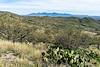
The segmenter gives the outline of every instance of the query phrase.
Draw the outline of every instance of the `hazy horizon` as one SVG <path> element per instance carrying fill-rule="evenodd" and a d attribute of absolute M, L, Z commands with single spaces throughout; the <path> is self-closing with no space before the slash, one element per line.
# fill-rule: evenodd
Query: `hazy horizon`
<path fill-rule="evenodd" d="M 24 15 L 32 13 L 43 13 L 41 12 L 51 13 L 55 12 L 56 13 L 62 13 L 73 14 L 77 15 L 75 14 L 81 15 L 85 15 L 96 16 L 100 16 L 100 8 L 99 10 L 100 6 L 100 0 L 0 0 L 0 11 L 7 11 L 22 15 Z"/>

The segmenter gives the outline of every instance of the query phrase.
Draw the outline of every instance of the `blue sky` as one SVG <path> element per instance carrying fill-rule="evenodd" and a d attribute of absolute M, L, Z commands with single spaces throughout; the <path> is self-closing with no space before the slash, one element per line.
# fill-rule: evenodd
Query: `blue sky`
<path fill-rule="evenodd" d="M 31 13 L 35 12 L 33 13 L 42 12 L 57 12 L 61 13 L 59 12 L 64 13 L 78 14 L 89 15 L 99 15 L 100 17 L 100 0 L 0 0 L 0 11 L 8 11 L 19 14 L 23 14 L 23 15 Z"/>

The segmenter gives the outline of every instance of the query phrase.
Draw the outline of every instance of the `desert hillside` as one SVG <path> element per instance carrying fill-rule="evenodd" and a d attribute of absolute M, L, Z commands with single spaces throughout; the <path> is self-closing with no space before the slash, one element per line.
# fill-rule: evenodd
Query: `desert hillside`
<path fill-rule="evenodd" d="M 39 16 L 21 16 L 13 13 L 7 12 L 0 12 L 0 67 L 67 67 L 100 67 L 100 22 L 99 20 L 95 20 L 89 17 L 80 18 L 74 17 L 53 17 L 43 16 L 45 17 Z"/>

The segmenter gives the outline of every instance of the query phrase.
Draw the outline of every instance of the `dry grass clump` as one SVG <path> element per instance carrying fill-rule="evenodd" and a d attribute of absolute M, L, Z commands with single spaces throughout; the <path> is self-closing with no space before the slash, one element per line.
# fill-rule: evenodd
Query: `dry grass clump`
<path fill-rule="evenodd" d="M 91 47 L 90 45 L 88 49 L 92 51 L 100 56 L 100 50 L 98 48 L 97 50 L 97 45 L 91 45 Z"/>
<path fill-rule="evenodd" d="M 26 66 L 15 66 L 18 65 L 18 64 L 21 65 L 19 64 L 25 65 L 25 63 L 27 67 L 28 63 L 30 65 L 34 65 L 34 63 L 35 63 L 40 60 L 41 60 L 42 55 L 41 54 L 46 48 L 45 44 L 43 43 L 39 43 L 34 45 L 34 46 L 31 44 L 20 43 L 16 42 L 14 43 L 10 41 L 0 40 L 0 62 L 1 64 L 0 63 L 1 66 L 0 67 L 6 67 L 1 65 L 4 65 L 5 65 L 5 63 L 8 65 L 11 65 L 9 64 L 14 65 L 16 65 L 14 66 L 6 66 L 9 67 L 24 67 Z M 10 56 L 10 59 L 12 59 L 11 57 L 16 57 L 12 60 L 14 61 L 11 61 L 12 62 L 8 63 L 10 61 L 7 62 L 4 62 L 4 60 L 2 60 L 2 56 L 6 56 L 3 58 L 6 58 L 6 61 L 8 57 L 9 59 L 9 56 Z M 7 55 L 11 53 L 13 53 L 13 55 L 9 55 Z"/>
<path fill-rule="evenodd" d="M 94 67 L 97 66 L 95 67 L 100 67 L 100 51 L 97 47 L 97 45 L 90 45 L 87 49 L 87 50 L 91 51 L 99 56 L 95 57 L 97 59 L 93 60 L 95 59 L 91 59 L 90 63 L 95 65 L 96 66 L 90 65 Z M 98 64 L 95 64 L 96 63 Z"/>
<path fill-rule="evenodd" d="M 90 36 L 94 36 L 98 34 L 94 32 L 85 31 L 81 31 L 82 34 L 86 34 Z"/>
<path fill-rule="evenodd" d="M 0 67 L 36 67 L 36 65 L 35 64 L 31 65 L 29 64 L 25 61 L 21 62 L 16 62 L 8 63 L 4 61 L 1 61 L 0 59 Z"/>

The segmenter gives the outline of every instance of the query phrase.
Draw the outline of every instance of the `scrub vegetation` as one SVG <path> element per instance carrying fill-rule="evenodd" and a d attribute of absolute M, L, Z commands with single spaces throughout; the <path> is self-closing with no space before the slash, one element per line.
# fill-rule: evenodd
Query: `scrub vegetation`
<path fill-rule="evenodd" d="M 89 17 L 81 18 L 82 19 L 75 17 L 51 17 L 43 16 L 45 17 L 35 16 L 21 16 L 8 12 L 0 12 L 0 67 L 67 67 L 100 67 L 100 22 L 99 20 L 95 20 Z"/>

